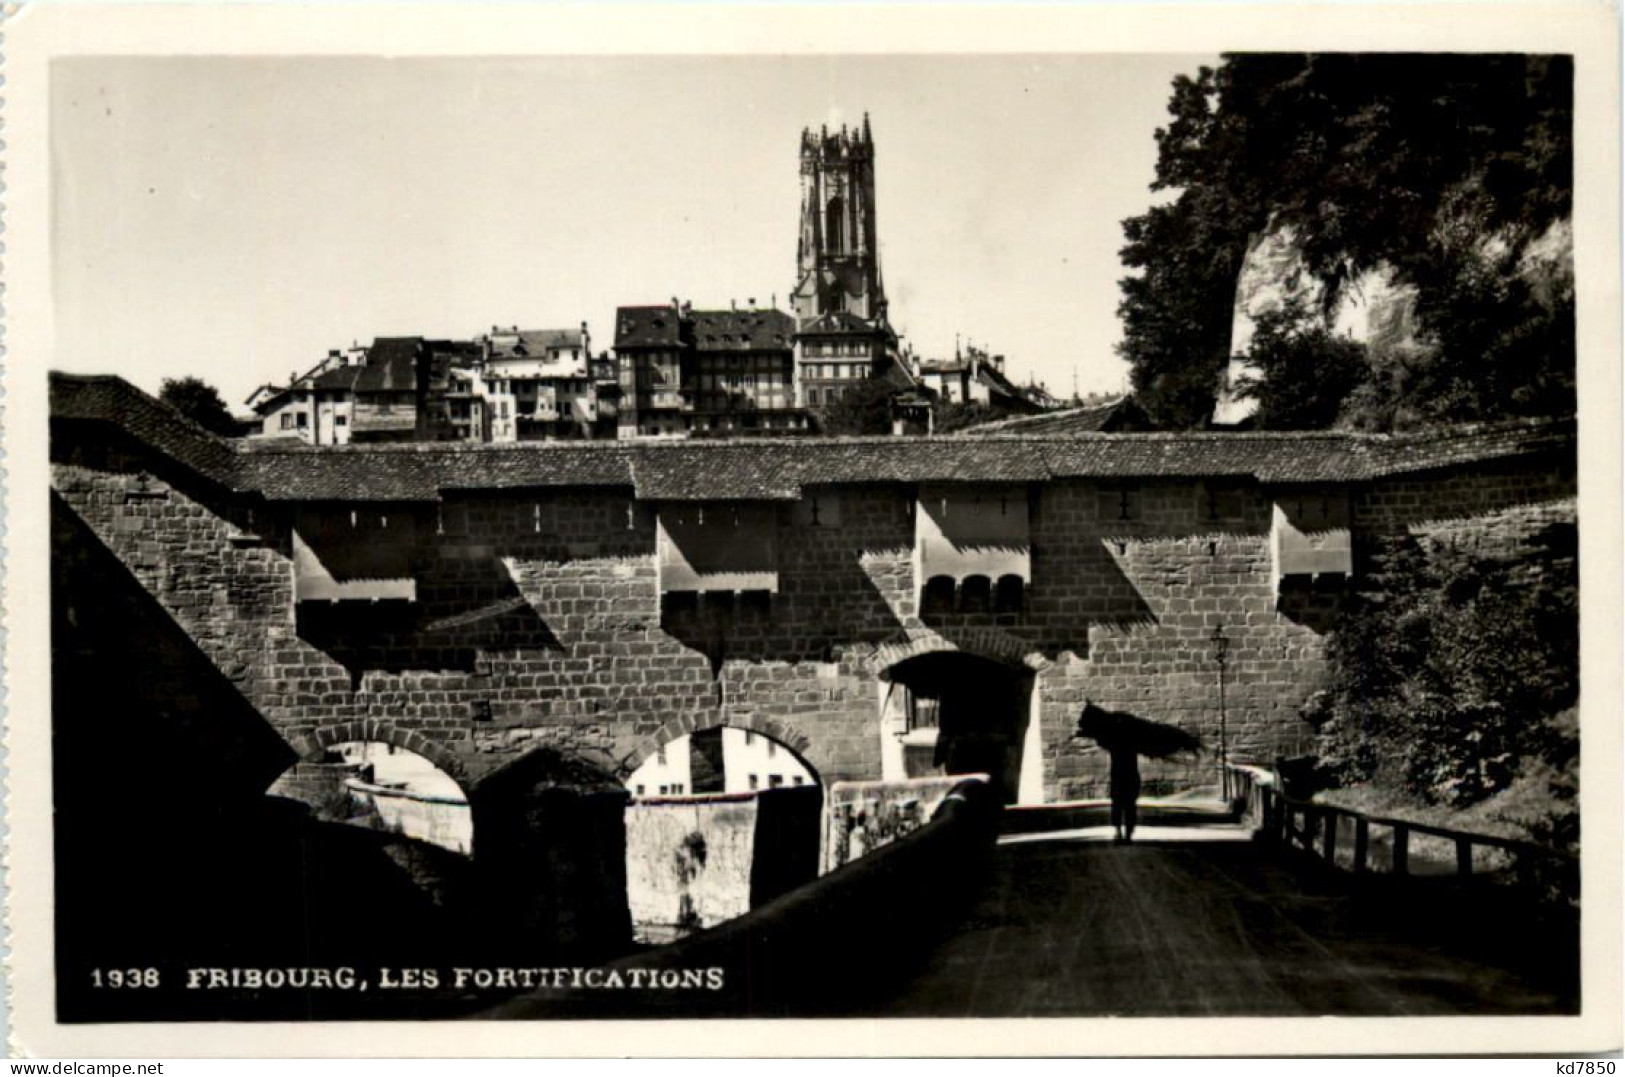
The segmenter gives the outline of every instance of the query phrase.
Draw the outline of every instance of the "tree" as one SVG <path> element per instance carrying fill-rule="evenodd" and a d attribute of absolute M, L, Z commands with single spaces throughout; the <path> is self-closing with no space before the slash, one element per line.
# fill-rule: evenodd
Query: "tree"
<path fill-rule="evenodd" d="M 1155 133 L 1160 151 L 1153 191 L 1179 189 L 1177 199 L 1122 222 L 1127 243 L 1120 253 L 1125 265 L 1140 272 L 1119 282 L 1123 297 L 1119 307 L 1124 336 L 1118 352 L 1131 364 L 1131 381 L 1136 397 L 1156 426 L 1180 428 L 1203 425 L 1212 414 L 1221 374 L 1228 362 L 1235 287 L 1252 232 L 1264 222 L 1260 199 L 1252 198 L 1241 175 L 1224 164 L 1236 131 L 1232 118 L 1218 114 L 1220 73 L 1203 66 L 1196 78 L 1176 77 L 1170 106 L 1171 124 Z"/>
<path fill-rule="evenodd" d="M 892 432 L 892 400 L 898 388 L 885 378 L 869 377 L 846 388 L 835 403 L 823 409 L 817 420 L 818 432 L 828 435 L 886 435 Z"/>
<path fill-rule="evenodd" d="M 1336 423 L 1349 397 L 1367 376 L 1368 365 L 1365 345 L 1336 335 L 1311 319 L 1298 303 L 1287 303 L 1282 309 L 1259 316 L 1247 360 L 1256 374 L 1242 380 L 1238 395 L 1258 401 L 1255 422 L 1261 428 L 1282 430 L 1327 428 Z"/>
<path fill-rule="evenodd" d="M 196 377 L 188 376 L 177 379 L 164 379 L 160 385 L 159 399 L 206 429 L 221 435 L 230 435 L 235 432 L 237 424 L 217 390 L 211 385 Z"/>
<path fill-rule="evenodd" d="M 1192 427 L 1205 421 L 1227 355 L 1234 295 L 1249 240 L 1268 229 L 1291 228 L 1308 272 L 1320 283 L 1325 318 L 1360 274 L 1384 267 L 1418 290 L 1417 317 L 1431 354 L 1406 356 L 1408 410 L 1424 422 L 1562 413 L 1573 409 L 1573 297 L 1528 273 L 1529 257 L 1572 212 L 1572 60 L 1554 55 L 1233 54 L 1218 68 L 1174 80 L 1169 124 L 1157 132 L 1159 154 L 1153 190 L 1178 192 L 1172 199 L 1124 222 L 1123 262 L 1136 273 L 1122 280 L 1123 354 L 1141 403 L 1159 425 Z M 1356 394 L 1367 405 L 1393 389 L 1392 383 Z M 1371 407 L 1367 417 L 1397 414 L 1398 408 Z"/>
<path fill-rule="evenodd" d="M 1464 806 L 1498 793 L 1543 761 L 1562 771 L 1571 761 L 1573 732 L 1562 717 L 1576 705 L 1579 680 L 1577 530 L 1571 525 L 1554 525 L 1531 537 L 1518 557 L 1478 557 L 1447 545 L 1404 548 L 1377 563 L 1370 590 L 1357 593 L 1328 644 L 1330 684 L 1310 717 L 1320 726 L 1318 749 L 1323 769 L 1340 783 L 1370 782 L 1432 802 Z"/>

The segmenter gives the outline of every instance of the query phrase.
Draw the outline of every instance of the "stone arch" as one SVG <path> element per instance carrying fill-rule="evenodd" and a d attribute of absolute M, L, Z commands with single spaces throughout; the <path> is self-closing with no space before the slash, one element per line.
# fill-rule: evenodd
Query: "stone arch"
<path fill-rule="evenodd" d="M 1022 667 L 1037 674 L 1054 664 L 1027 641 L 1001 629 L 993 627 L 976 627 L 919 637 L 879 646 L 868 661 L 872 671 L 883 678 L 892 667 L 911 658 L 932 653 L 965 653 L 1006 665 Z"/>
<path fill-rule="evenodd" d="M 753 715 L 728 716 L 720 721 L 715 714 L 702 713 L 679 715 L 666 723 L 651 737 L 645 738 L 632 753 L 622 760 L 617 770 L 617 776 L 623 780 L 631 776 L 663 746 L 685 735 L 719 726 L 749 730 L 769 738 L 788 748 L 821 786 L 825 784 L 824 776 L 811 757 L 813 739 L 790 723 Z"/>
<path fill-rule="evenodd" d="M 289 739 L 302 761 L 318 761 L 332 745 L 353 741 L 386 743 L 415 753 L 423 757 L 457 783 L 467 798 L 475 785 L 473 777 L 457 754 L 421 730 L 399 727 L 392 723 L 376 719 L 358 719 L 313 728 Z"/>

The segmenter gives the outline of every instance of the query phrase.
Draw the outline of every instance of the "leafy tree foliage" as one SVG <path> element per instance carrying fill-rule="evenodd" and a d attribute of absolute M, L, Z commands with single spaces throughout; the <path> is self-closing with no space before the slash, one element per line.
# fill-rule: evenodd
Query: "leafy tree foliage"
<path fill-rule="evenodd" d="M 1125 222 L 1124 264 L 1138 272 L 1122 281 L 1123 356 L 1131 363 L 1135 392 L 1154 419 L 1164 426 L 1194 426 L 1207 419 L 1228 350 L 1235 288 L 1250 238 L 1269 228 L 1290 226 L 1330 311 L 1360 274 L 1385 265 L 1418 289 L 1420 326 L 1437 343 L 1432 357 L 1405 355 L 1415 377 L 1404 383 L 1418 417 L 1426 422 L 1550 413 L 1572 408 L 1573 358 L 1572 295 L 1537 295 L 1519 272 L 1532 245 L 1572 211 L 1572 61 L 1564 56 L 1364 54 L 1243 54 L 1174 81 L 1168 125 L 1157 132 L 1159 156 L 1153 191 L 1176 192 L 1171 199 Z M 1370 422 L 1394 412 L 1382 406 L 1391 384 L 1361 395 Z"/>
<path fill-rule="evenodd" d="M 1349 397 L 1364 379 L 1368 368 L 1365 346 L 1330 332 L 1307 316 L 1298 304 L 1289 303 L 1281 309 L 1258 317 L 1249 357 L 1257 375 L 1242 382 L 1240 395 L 1257 400 L 1256 424 L 1267 429 L 1322 429 L 1334 424 Z"/>
<path fill-rule="evenodd" d="M 1310 717 L 1321 726 L 1318 749 L 1323 768 L 1339 783 L 1366 782 L 1408 792 L 1422 800 L 1455 806 L 1469 805 L 1509 788 L 1519 776 L 1547 766 L 1555 774 L 1571 773 L 1577 733 L 1571 712 L 1578 693 L 1577 534 L 1573 525 L 1552 526 L 1522 558 L 1502 560 L 1412 550 L 1391 560 L 1377 577 L 1378 589 L 1358 596 L 1329 643 L 1332 687 L 1316 699 Z"/>
<path fill-rule="evenodd" d="M 891 433 L 891 400 L 898 390 L 896 386 L 884 378 L 869 377 L 845 389 L 835 403 L 825 408 L 817 420 L 818 433 L 828 435 L 885 435 Z"/>
<path fill-rule="evenodd" d="M 194 376 L 188 376 L 177 379 L 164 379 L 160 386 L 159 399 L 205 428 L 219 434 L 229 435 L 235 432 L 236 424 L 220 394 L 213 386 Z"/>

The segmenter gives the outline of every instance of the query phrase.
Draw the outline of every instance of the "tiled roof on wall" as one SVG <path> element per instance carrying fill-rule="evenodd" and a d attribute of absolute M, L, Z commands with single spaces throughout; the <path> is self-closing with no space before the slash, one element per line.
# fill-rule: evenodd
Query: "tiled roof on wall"
<path fill-rule="evenodd" d="M 117 377 L 51 376 L 52 419 L 97 421 L 118 427 L 153 449 L 234 489 L 278 500 L 436 500 L 442 491 L 578 487 L 624 487 L 646 500 L 785 500 L 798 498 L 803 486 L 865 483 L 1038 482 L 1059 479 L 1249 478 L 1265 484 L 1349 483 L 1538 454 L 1563 456 L 1573 467 L 1577 436 L 1573 420 L 1516 422 L 1397 435 L 1308 432 L 1089 433 L 1066 436 L 1013 434 L 978 437 L 782 439 L 485 444 L 419 443 L 317 447 L 253 440 L 230 442 L 208 433 Z"/>
<path fill-rule="evenodd" d="M 1138 418 L 1139 408 L 1130 397 L 1124 396 L 1108 402 L 1070 407 L 975 425 L 953 432 L 960 437 L 984 437 L 996 435 L 1071 435 L 1100 432 L 1126 412 L 1132 418 Z"/>
<path fill-rule="evenodd" d="M 115 427 L 163 455 L 202 476 L 227 487 L 233 487 L 238 456 L 231 443 L 202 428 L 176 410 L 114 375 L 86 376 L 51 373 L 49 383 L 49 407 L 52 420 L 74 420 L 104 423 Z"/>

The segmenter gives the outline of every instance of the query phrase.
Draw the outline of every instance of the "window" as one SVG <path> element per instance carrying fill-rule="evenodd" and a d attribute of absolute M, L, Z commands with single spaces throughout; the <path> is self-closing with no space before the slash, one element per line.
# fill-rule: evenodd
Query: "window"
<path fill-rule="evenodd" d="M 784 776 L 780 774 L 772 774 L 769 778 L 769 788 L 776 788 L 782 787 L 784 783 Z"/>
<path fill-rule="evenodd" d="M 827 203 L 825 210 L 825 238 L 830 250 L 836 252 L 844 252 L 846 246 L 843 227 L 845 210 L 843 200 L 837 195 Z"/>
<path fill-rule="evenodd" d="M 339 427 L 347 426 L 347 417 L 343 415 L 337 415 L 335 418 L 335 425 Z"/>
<path fill-rule="evenodd" d="M 960 611 L 970 613 L 985 613 L 990 610 L 992 599 L 992 583 L 987 575 L 974 574 L 961 579 L 958 598 Z M 1019 580 L 1019 575 L 1012 578 Z"/>
<path fill-rule="evenodd" d="M 1141 513 L 1140 492 L 1136 487 L 1126 486 L 1103 488 L 1100 492 L 1098 502 L 1098 514 L 1101 519 L 1111 521 L 1132 521 L 1140 519 Z"/>
<path fill-rule="evenodd" d="M 998 613 L 1020 613 L 1024 607 L 1024 581 L 1018 575 L 1006 575 L 999 578 L 994 587 L 993 596 L 993 612 Z"/>
<path fill-rule="evenodd" d="M 776 754 L 777 747 L 775 742 L 769 739 L 766 743 L 766 753 L 769 758 L 773 758 Z"/>
<path fill-rule="evenodd" d="M 293 414 L 289 413 L 283 413 L 280 418 L 280 428 L 284 430 L 288 430 L 293 428 L 294 420 Z"/>
<path fill-rule="evenodd" d="M 636 795 L 641 796 L 645 795 L 646 787 L 643 783 L 636 786 Z"/>
<path fill-rule="evenodd" d="M 802 775 L 797 774 L 792 776 L 792 784 L 795 786 L 802 786 L 804 783 L 804 779 Z"/>
<path fill-rule="evenodd" d="M 750 790 L 757 790 L 759 787 L 759 776 L 754 773 L 748 774 L 748 786 Z"/>
<path fill-rule="evenodd" d="M 657 763 L 663 766 L 667 764 L 667 754 L 665 746 L 662 746 L 657 749 Z"/>
<path fill-rule="evenodd" d="M 298 428 L 303 429 L 307 427 L 309 416 L 303 412 L 297 413 L 296 424 Z"/>
<path fill-rule="evenodd" d="M 906 726 L 908 731 L 924 729 L 937 729 L 939 725 L 940 699 L 920 697 L 909 691 L 905 697 L 906 715 Z"/>

